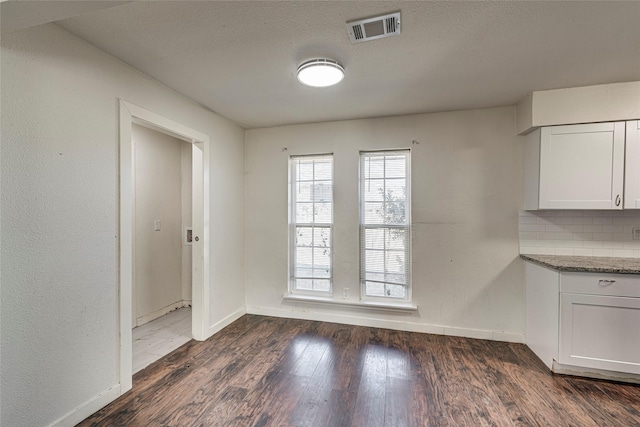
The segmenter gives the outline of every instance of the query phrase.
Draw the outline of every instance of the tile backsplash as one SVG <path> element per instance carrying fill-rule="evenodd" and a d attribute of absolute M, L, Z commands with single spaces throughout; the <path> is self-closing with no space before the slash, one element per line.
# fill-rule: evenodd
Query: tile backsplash
<path fill-rule="evenodd" d="M 525 254 L 570 255 L 584 256 L 627 257 L 640 258 L 640 240 L 633 240 L 633 227 L 640 227 L 640 210 L 612 211 L 602 211 L 554 210 L 552 211 L 521 211 L 519 215 L 519 237 L 520 253 Z"/>

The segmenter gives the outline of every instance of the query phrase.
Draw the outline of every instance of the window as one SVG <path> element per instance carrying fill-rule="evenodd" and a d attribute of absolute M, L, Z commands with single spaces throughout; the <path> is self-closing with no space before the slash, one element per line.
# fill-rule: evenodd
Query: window
<path fill-rule="evenodd" d="M 290 164 L 290 274 L 290 292 L 307 293 L 331 293 L 332 285 L 332 235 L 333 213 L 333 155 L 328 155 L 318 156 L 291 157 Z"/>
<path fill-rule="evenodd" d="M 410 251 L 411 244 L 410 215 L 410 151 L 367 152 L 361 153 L 360 176 L 360 229 L 361 283 L 363 297 L 410 300 L 410 268 L 411 264 Z"/>

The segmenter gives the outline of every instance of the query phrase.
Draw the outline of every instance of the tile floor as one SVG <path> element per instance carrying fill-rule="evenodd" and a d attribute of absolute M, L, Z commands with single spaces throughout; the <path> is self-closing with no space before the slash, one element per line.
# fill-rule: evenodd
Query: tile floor
<path fill-rule="evenodd" d="M 190 340 L 192 336 L 191 329 L 191 308 L 187 307 L 176 310 L 150 322 L 133 329 L 133 373 L 140 371 L 152 363 L 176 349 Z"/>

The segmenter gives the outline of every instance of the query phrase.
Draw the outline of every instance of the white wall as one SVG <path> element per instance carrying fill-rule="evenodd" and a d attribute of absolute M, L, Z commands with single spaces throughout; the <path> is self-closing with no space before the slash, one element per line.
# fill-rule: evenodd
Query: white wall
<path fill-rule="evenodd" d="M 191 197 L 183 197 L 183 191 L 190 195 L 191 191 L 191 176 L 184 174 L 182 170 L 183 164 L 191 170 L 190 163 L 182 158 L 184 154 L 190 161 L 192 144 L 133 123 L 132 130 L 132 142 L 134 149 L 135 169 L 135 206 L 134 269 L 133 300 L 136 325 L 140 325 L 159 317 L 176 307 L 183 306 L 183 285 L 187 285 L 183 278 L 183 258 L 187 259 L 192 247 L 183 245 L 183 211 L 186 211 L 190 220 L 190 206 L 183 206 L 183 200 L 191 204 Z M 155 229 L 155 220 L 160 220 L 160 230 Z"/>
<path fill-rule="evenodd" d="M 432 332 L 521 341 L 524 330 L 524 281 L 523 264 L 518 255 L 518 211 L 522 200 L 523 172 L 522 145 L 514 133 L 515 107 L 277 127 L 246 131 L 246 265 L 247 311 L 256 313 L 336 321 Z M 407 314 L 281 301 L 287 291 L 288 271 L 287 164 L 289 155 L 334 152 L 334 288 L 339 296 L 347 286 L 357 300 L 359 283 L 358 162 L 360 149 L 412 148 L 413 300 L 420 307 L 417 313 Z"/>
<path fill-rule="evenodd" d="M 69 425 L 67 415 L 117 386 L 118 379 L 118 146 L 118 97 L 211 136 L 211 227 L 211 273 L 211 325 L 216 324 L 244 307 L 244 133 L 243 129 L 156 82 L 82 40 L 52 24 L 2 35 L 1 66 L 1 115 L 2 129 L 0 266 L 2 271 L 1 401 L 1 426 L 40 427 L 62 420 L 59 425 Z"/>

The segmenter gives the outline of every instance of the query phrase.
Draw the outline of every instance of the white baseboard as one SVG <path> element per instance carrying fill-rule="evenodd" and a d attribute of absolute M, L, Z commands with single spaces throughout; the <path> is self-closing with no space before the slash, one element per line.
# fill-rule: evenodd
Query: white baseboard
<path fill-rule="evenodd" d="M 246 307 L 244 306 L 214 324 L 210 326 L 209 330 L 208 337 L 210 337 L 235 321 L 247 313 Z"/>
<path fill-rule="evenodd" d="M 610 371 L 592 368 L 586 368 L 560 364 L 554 360 L 553 363 L 552 371 L 557 374 L 568 375 L 600 379 L 617 381 L 638 384 L 640 384 L 640 374 L 626 373 L 614 371 Z"/>
<path fill-rule="evenodd" d="M 120 396 L 120 385 L 116 385 L 76 408 L 63 416 L 49 425 L 48 427 L 73 427 L 85 419 L 110 403 Z"/>
<path fill-rule="evenodd" d="M 255 306 L 247 306 L 245 311 L 249 314 L 317 321 L 331 322 L 336 323 L 389 329 L 443 335 L 458 336 L 462 337 L 519 343 L 524 343 L 524 335 L 522 334 L 495 331 L 453 327 L 404 321 L 370 318 L 372 317 L 335 314 L 319 313 L 307 310 L 301 311 L 287 309 Z"/>
<path fill-rule="evenodd" d="M 180 300 L 152 312 L 136 318 L 136 327 L 147 323 L 165 315 L 166 314 L 179 308 L 191 306 L 191 300 Z"/>
<path fill-rule="evenodd" d="M 492 340 L 506 342 L 517 343 L 524 344 L 524 334 L 519 334 L 506 332 L 502 332 L 494 331 L 493 333 Z"/>

